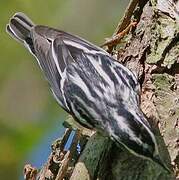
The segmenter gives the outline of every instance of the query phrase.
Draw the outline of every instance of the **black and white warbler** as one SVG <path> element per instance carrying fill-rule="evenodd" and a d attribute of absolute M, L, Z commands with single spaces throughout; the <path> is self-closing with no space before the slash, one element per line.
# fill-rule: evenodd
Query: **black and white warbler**
<path fill-rule="evenodd" d="M 7 26 L 7 32 L 17 40 L 24 44 L 24 45 L 36 58 L 40 67 L 49 83 L 54 96 L 62 108 L 74 117 L 74 119 L 87 128 L 92 128 L 107 135 L 118 144 L 121 145 L 135 155 L 151 160 L 157 163 L 167 170 L 170 171 L 161 160 L 159 155 L 158 148 L 155 137 L 148 122 L 145 117 L 140 108 L 139 96 L 140 94 L 140 86 L 134 74 L 128 69 L 115 60 L 104 50 L 83 39 L 60 30 L 40 25 L 35 25 L 27 16 L 22 13 L 16 13 L 10 20 L 9 24 Z"/>

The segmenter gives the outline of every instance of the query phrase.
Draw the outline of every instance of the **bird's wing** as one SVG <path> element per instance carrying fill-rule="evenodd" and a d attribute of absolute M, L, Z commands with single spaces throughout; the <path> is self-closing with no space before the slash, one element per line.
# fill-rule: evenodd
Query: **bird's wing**
<path fill-rule="evenodd" d="M 74 98 L 75 96 L 80 97 L 86 97 L 85 103 L 89 104 L 93 107 L 93 103 L 102 106 L 102 102 L 105 103 L 104 97 L 112 98 L 114 99 L 117 91 L 114 87 L 115 85 L 127 83 L 123 85 L 133 87 L 132 91 L 138 86 L 133 75 L 129 70 L 114 60 L 107 52 L 100 48 L 83 39 L 65 32 L 56 29 L 34 24 L 22 13 L 16 13 L 11 19 L 7 27 L 7 31 L 15 38 L 24 44 L 28 49 L 36 58 L 50 85 L 53 93 L 56 99 L 59 103 L 66 111 L 71 112 L 73 106 L 69 103 L 80 105 L 82 102 Z M 90 119 L 92 114 L 98 120 L 98 112 L 87 113 L 83 111 L 85 119 Z M 69 98 L 76 84 L 78 87 L 74 93 L 71 100 Z M 82 110 L 87 112 L 87 107 Z M 94 101 L 99 98 L 102 101 Z M 119 96 L 121 95 L 119 90 Z M 73 86 L 69 84 L 73 84 Z"/>
<path fill-rule="evenodd" d="M 71 111 L 65 96 L 64 93 L 64 87 L 66 83 L 67 79 L 67 73 L 66 69 L 73 64 L 81 64 L 81 55 L 86 53 L 88 54 L 92 53 L 99 54 L 107 54 L 105 51 L 80 38 L 64 32 L 51 28 L 44 26 L 35 26 L 31 31 L 31 36 L 33 47 L 34 54 L 39 64 L 51 86 L 51 89 L 56 99 L 60 104 L 63 108 L 69 112 Z"/>

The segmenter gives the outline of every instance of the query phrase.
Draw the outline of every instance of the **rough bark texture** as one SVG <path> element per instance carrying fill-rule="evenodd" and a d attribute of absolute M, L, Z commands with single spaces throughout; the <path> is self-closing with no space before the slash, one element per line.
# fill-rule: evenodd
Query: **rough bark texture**
<path fill-rule="evenodd" d="M 87 143 L 70 175 L 65 179 L 76 180 L 91 180 L 89 179 L 108 180 L 170 180 L 179 178 L 179 64 L 179 55 L 178 51 L 179 47 L 179 24 L 172 16 L 169 11 L 164 13 L 158 10 L 160 0 L 153 0 L 151 1 L 138 1 L 138 6 L 134 12 L 130 13 L 138 22 L 137 26 L 126 37 L 124 42 L 117 46 L 117 50 L 113 52 L 120 62 L 136 73 L 142 88 L 141 101 L 141 108 L 148 118 L 151 125 L 157 138 L 160 153 L 162 158 L 170 169 L 173 169 L 173 174 L 169 175 L 164 170 L 154 163 L 135 157 L 126 151 L 115 146 L 109 139 L 98 134 L 93 134 Z M 50 179 L 59 179 L 54 177 Z M 127 26 L 128 22 L 124 25 Z M 131 18 L 127 16 L 129 20 Z"/>

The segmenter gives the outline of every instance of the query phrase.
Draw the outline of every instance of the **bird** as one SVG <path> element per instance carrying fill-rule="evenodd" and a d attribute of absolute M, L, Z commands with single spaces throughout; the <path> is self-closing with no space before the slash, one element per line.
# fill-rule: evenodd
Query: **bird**
<path fill-rule="evenodd" d="M 165 164 L 161 158 L 159 153 L 157 141 L 152 129 L 146 117 L 140 107 L 140 98 L 141 90 L 140 85 L 135 74 L 119 62 L 102 48 L 95 45 L 80 37 L 57 29 L 42 25 L 36 25 L 23 12 L 18 12 L 11 17 L 6 27 L 6 32 L 16 40 L 23 44 L 36 59 L 45 77 L 49 84 L 53 95 L 59 105 L 79 123 L 86 128 L 95 130 L 100 132 L 107 136 L 118 145 L 122 147 L 134 155 L 151 161 L 156 163 L 165 169 L 166 171 L 171 172 L 169 168 Z"/>

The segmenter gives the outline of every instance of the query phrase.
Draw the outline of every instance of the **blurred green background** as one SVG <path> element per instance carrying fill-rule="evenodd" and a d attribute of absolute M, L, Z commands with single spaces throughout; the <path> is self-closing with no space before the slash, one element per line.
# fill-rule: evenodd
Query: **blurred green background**
<path fill-rule="evenodd" d="M 18 179 L 22 176 L 23 166 L 26 163 L 37 163 L 34 165 L 41 165 L 41 163 L 45 161 L 50 150 L 51 141 L 63 133 L 62 124 L 67 115 L 59 107 L 51 95 L 49 88 L 35 60 L 22 45 L 18 43 L 6 34 L 5 29 L 9 19 L 14 13 L 20 11 L 26 13 L 35 23 L 53 26 L 80 36 L 98 45 L 104 42 L 104 38 L 109 37 L 113 32 L 128 2 L 124 0 L 46 0 L 1 0 L 0 11 L 1 16 L 0 17 L 0 179 L 7 180 L 14 180 Z M 45 152 L 43 157 L 42 152 Z"/>

